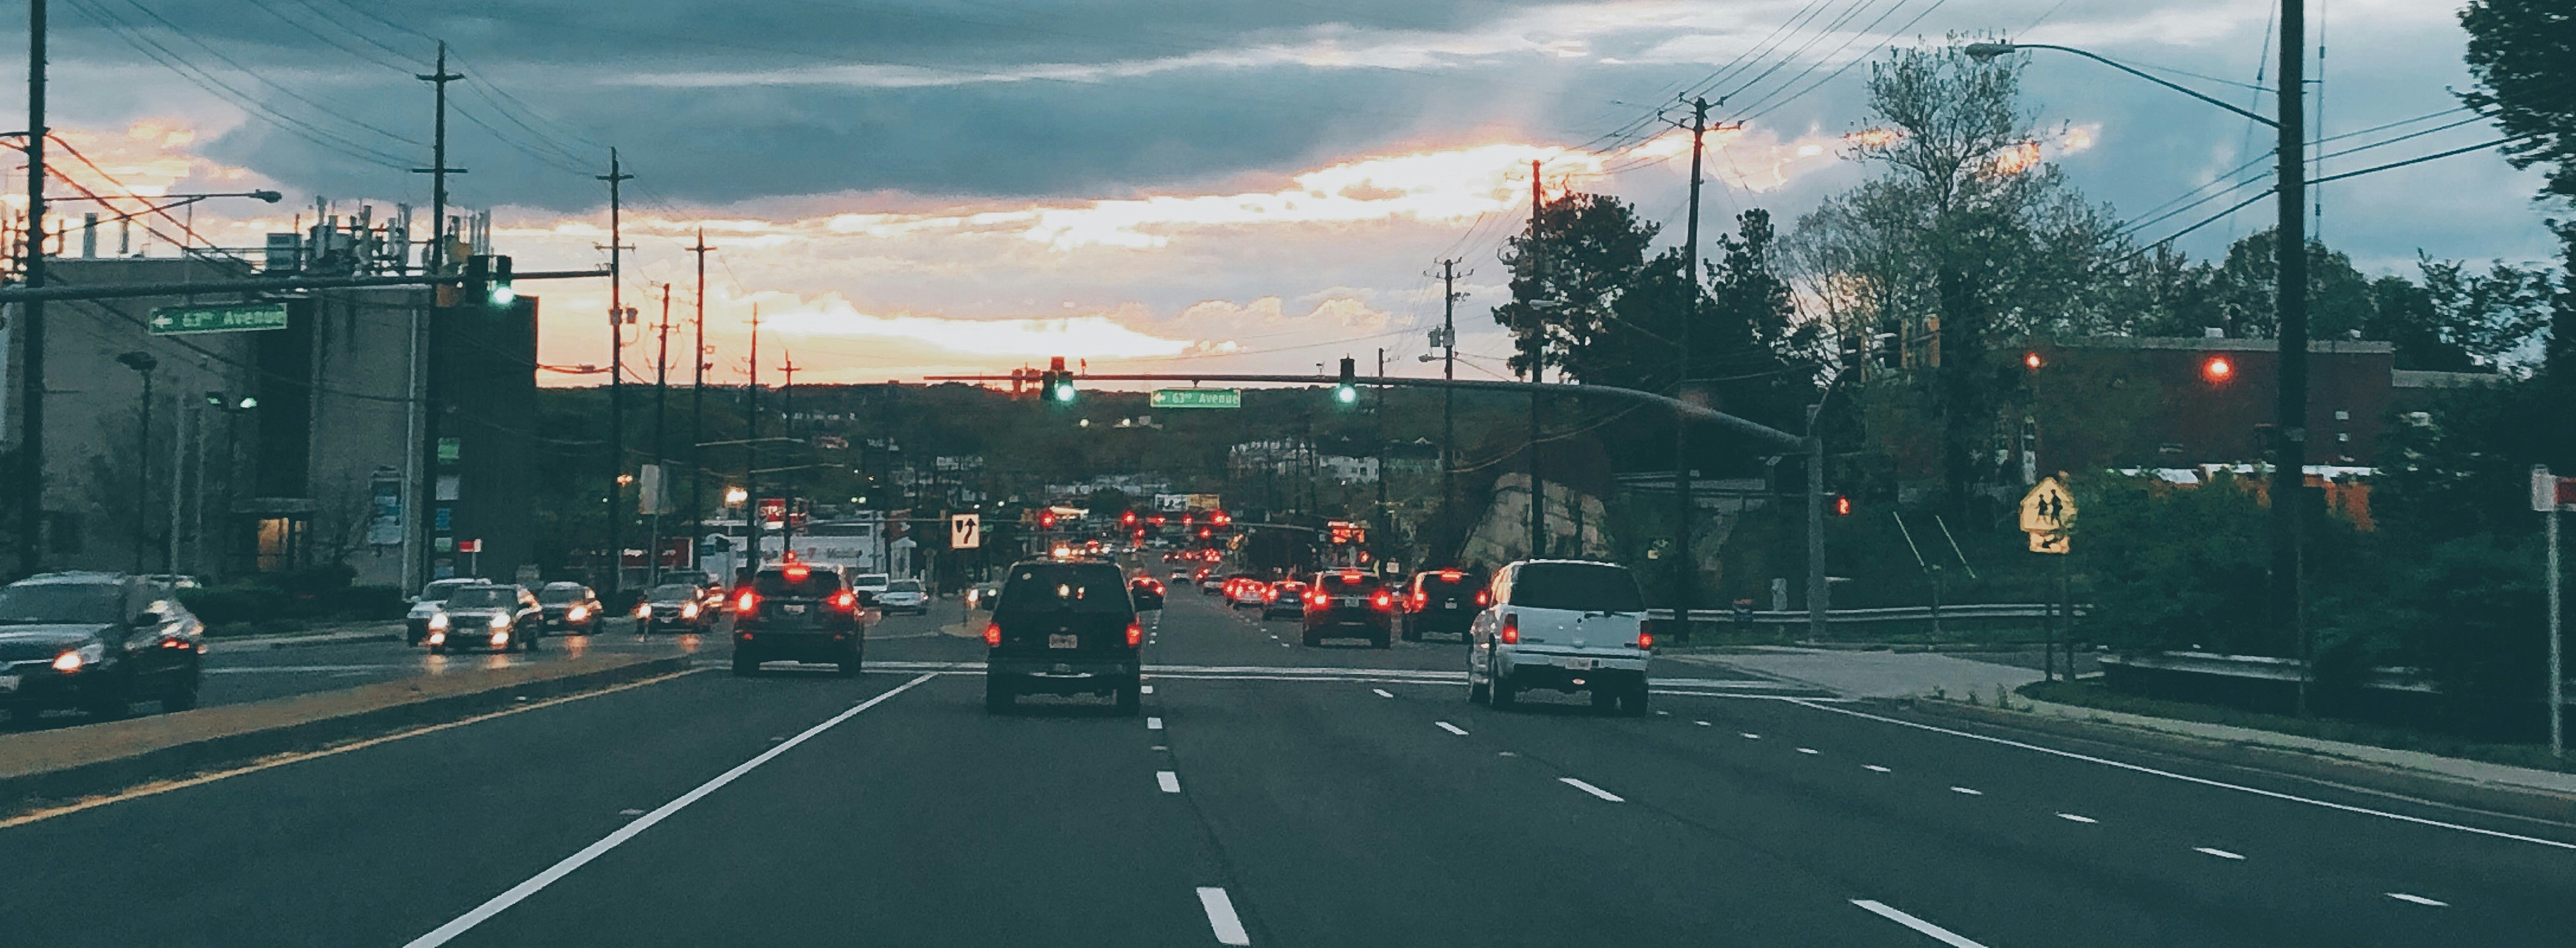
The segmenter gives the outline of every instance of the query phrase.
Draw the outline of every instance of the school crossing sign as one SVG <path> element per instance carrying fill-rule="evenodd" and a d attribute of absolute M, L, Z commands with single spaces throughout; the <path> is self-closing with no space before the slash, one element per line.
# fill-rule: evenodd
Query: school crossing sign
<path fill-rule="evenodd" d="M 2057 477 L 2043 478 L 2027 493 L 2020 503 L 2020 526 L 2029 536 L 2029 550 L 2034 553 L 2064 554 L 2069 551 L 2068 529 L 2076 516 L 2077 508 L 2071 493 Z"/>

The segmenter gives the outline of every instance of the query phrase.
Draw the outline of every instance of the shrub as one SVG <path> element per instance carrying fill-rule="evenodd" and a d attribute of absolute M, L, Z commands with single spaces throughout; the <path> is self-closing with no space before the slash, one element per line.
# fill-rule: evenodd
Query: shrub
<path fill-rule="evenodd" d="M 353 585 L 334 591 L 325 597 L 326 608 L 331 614 L 349 619 L 380 620 L 401 618 L 407 610 L 408 604 L 400 587 L 393 585 Z"/>
<path fill-rule="evenodd" d="M 209 626 L 256 622 L 279 619 L 288 615 L 294 604 L 288 593 L 265 585 L 235 584 L 177 591 L 180 602 Z"/>

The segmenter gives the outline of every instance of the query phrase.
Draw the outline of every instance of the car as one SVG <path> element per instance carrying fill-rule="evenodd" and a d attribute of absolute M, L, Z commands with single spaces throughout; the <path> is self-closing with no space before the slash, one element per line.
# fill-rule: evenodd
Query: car
<path fill-rule="evenodd" d="M 1263 619 L 1301 617 L 1305 606 L 1306 584 L 1293 578 L 1272 582 L 1266 591 L 1261 613 Z"/>
<path fill-rule="evenodd" d="M 1368 639 L 1375 648 L 1390 648 L 1396 604 L 1395 593 L 1378 576 L 1355 568 L 1320 571 L 1311 579 L 1303 611 L 1303 645 L 1318 646 L 1330 638 L 1360 637 Z"/>
<path fill-rule="evenodd" d="M 1136 610 L 1141 612 L 1162 610 L 1165 605 L 1166 585 L 1148 575 L 1138 574 L 1129 581 L 1129 590 Z"/>
<path fill-rule="evenodd" d="M 428 637 L 434 618 L 442 613 L 443 603 L 456 590 L 484 584 L 481 578 L 453 578 L 432 581 L 426 585 L 409 610 L 406 617 L 406 645 L 418 646 Z"/>
<path fill-rule="evenodd" d="M 967 590 L 964 596 L 966 609 L 975 610 L 989 610 L 993 602 L 998 598 L 999 590 L 997 585 L 989 583 L 979 583 Z"/>
<path fill-rule="evenodd" d="M 926 615 L 929 610 L 929 599 L 918 579 L 892 580 L 884 589 L 875 595 L 875 604 L 887 613 L 901 612 L 917 615 Z"/>
<path fill-rule="evenodd" d="M 433 617 L 426 643 L 433 655 L 458 648 L 487 648 L 491 651 L 539 651 L 544 625 L 542 608 L 533 593 L 519 585 L 482 583 L 451 591 L 440 613 Z"/>
<path fill-rule="evenodd" d="M 1193 580 L 1204 595 L 1221 595 L 1226 579 L 1225 577 L 1215 574 L 1212 567 L 1204 567 L 1193 573 Z"/>
<path fill-rule="evenodd" d="M 863 670 L 866 617 L 855 590 L 845 587 L 838 572 L 792 560 L 762 567 L 753 577 L 751 583 L 733 594 L 732 673 L 738 676 L 757 675 L 766 661 L 788 661 L 834 664 L 843 676 L 855 676 Z"/>
<path fill-rule="evenodd" d="M 702 634 L 712 629 L 715 617 L 714 612 L 706 607 L 700 586 L 689 583 L 664 583 L 649 590 L 635 612 L 639 633 L 670 631 L 691 634 Z"/>
<path fill-rule="evenodd" d="M 1648 674 L 1653 638 L 1638 585 L 1626 567 L 1604 562 L 1577 560 L 1531 560 L 1511 563 L 1496 574 L 1488 590 L 1489 603 L 1472 621 L 1468 668 L 1470 700 L 1505 709 L 1513 705 L 1521 691 L 1534 688 L 1589 692 L 1593 706 L 1641 717 L 1648 709 Z"/>
<path fill-rule="evenodd" d="M 136 700 L 157 700 L 164 711 L 187 711 L 198 703 L 204 624 L 176 600 L 168 583 L 114 573 L 51 573 L 31 576 L 0 588 L 0 703 L 12 721 L 23 723 L 51 708 L 77 708 L 99 717 L 121 717 Z"/>
<path fill-rule="evenodd" d="M 1190 578 L 1191 574 L 1190 570 L 1183 568 L 1175 568 L 1170 570 L 1168 578 L 1174 580 L 1186 580 Z"/>
<path fill-rule="evenodd" d="M 536 592 L 546 631 L 560 631 L 565 634 L 592 634 L 606 617 L 604 607 L 590 587 L 574 582 L 546 583 Z"/>
<path fill-rule="evenodd" d="M 706 570 L 667 570 L 659 582 L 686 584 L 697 587 L 702 591 L 703 607 L 713 613 L 721 613 L 725 594 L 724 587 Z"/>
<path fill-rule="evenodd" d="M 892 581 L 890 575 L 883 573 L 859 573 L 848 576 L 848 587 L 857 594 L 865 602 L 889 589 Z"/>
<path fill-rule="evenodd" d="M 1239 574 L 1230 578 L 1225 589 L 1225 597 L 1230 607 L 1237 609 L 1262 607 L 1266 604 L 1270 586 L 1269 582 L 1253 576 Z"/>
<path fill-rule="evenodd" d="M 1456 568 L 1420 572 L 1413 576 L 1402 593 L 1401 610 L 1401 637 L 1407 641 L 1420 641 L 1425 634 L 1455 634 L 1464 642 L 1469 641 L 1469 631 L 1478 610 L 1484 606 L 1484 592 L 1475 578 Z"/>
<path fill-rule="evenodd" d="M 1011 566 L 998 606 L 983 630 L 986 647 L 986 708 L 991 714 L 1012 711 L 1018 697 L 1033 694 L 1088 694 L 1112 696 L 1117 714 L 1133 715 L 1141 708 L 1141 653 L 1144 630 L 1133 597 L 1118 567 L 1110 563 L 1084 560 L 1032 560 Z"/>

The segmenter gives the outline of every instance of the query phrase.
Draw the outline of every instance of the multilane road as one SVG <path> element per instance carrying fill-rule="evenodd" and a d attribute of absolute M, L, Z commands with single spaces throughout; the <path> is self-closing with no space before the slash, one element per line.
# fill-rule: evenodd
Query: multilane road
<path fill-rule="evenodd" d="M 980 641 L 937 631 L 953 612 L 880 624 L 862 678 L 778 667 L 758 679 L 699 671 L 56 815 L 0 823 L 0 944 L 19 945 L 1542 945 L 2567 945 L 2576 935 L 2576 830 L 2068 741 L 2016 738 L 1683 663 L 1663 664 L 1653 716 L 1603 717 L 1575 698 L 1499 712 L 1466 703 L 1455 642 L 1400 643 L 1392 650 L 1296 647 L 1289 621 L 1262 623 L 1181 591 L 1150 635 L 1144 716 L 1112 717 L 1104 702 L 1028 700 L 1016 716 L 989 717 L 980 706 Z M 396 642 L 376 649 L 385 664 L 417 660 Z"/>

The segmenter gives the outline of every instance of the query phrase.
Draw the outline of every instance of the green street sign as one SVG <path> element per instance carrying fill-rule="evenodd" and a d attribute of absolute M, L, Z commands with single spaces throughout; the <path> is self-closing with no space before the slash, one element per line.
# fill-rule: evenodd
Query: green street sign
<path fill-rule="evenodd" d="M 288 327 L 287 305 L 282 302 L 256 304 L 155 307 L 149 320 L 149 331 L 155 335 L 162 335 L 283 329 Z"/>
<path fill-rule="evenodd" d="M 1157 389 L 1152 392 L 1149 401 L 1151 407 L 1158 409 L 1183 409 L 1192 408 L 1237 409 L 1241 408 L 1241 392 L 1237 389 L 1213 389 L 1189 388 L 1185 389 Z"/>

